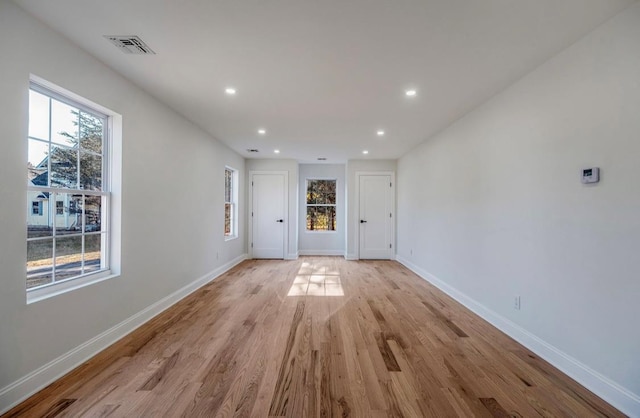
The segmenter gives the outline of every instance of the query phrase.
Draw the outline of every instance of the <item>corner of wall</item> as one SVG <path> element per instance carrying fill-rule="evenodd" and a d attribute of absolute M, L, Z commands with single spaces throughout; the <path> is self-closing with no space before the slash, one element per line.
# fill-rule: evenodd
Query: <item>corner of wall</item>
<path fill-rule="evenodd" d="M 515 340 L 588 389 L 612 405 L 630 416 L 640 416 L 640 396 L 626 389 L 557 348 L 492 310 L 440 279 L 412 263 L 398 254 L 396 260 L 419 276 L 451 297 L 504 333 Z"/>

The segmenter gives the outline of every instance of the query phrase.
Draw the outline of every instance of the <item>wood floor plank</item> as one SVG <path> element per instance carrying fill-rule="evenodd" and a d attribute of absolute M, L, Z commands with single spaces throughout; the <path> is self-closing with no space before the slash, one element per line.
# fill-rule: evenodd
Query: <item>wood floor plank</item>
<path fill-rule="evenodd" d="M 396 262 L 388 261 L 347 261 L 339 257 L 304 257 L 292 261 L 248 260 L 176 304 L 98 355 L 3 415 L 7 417 L 212 417 L 521 417 L 538 416 L 623 417 L 620 412 Z"/>

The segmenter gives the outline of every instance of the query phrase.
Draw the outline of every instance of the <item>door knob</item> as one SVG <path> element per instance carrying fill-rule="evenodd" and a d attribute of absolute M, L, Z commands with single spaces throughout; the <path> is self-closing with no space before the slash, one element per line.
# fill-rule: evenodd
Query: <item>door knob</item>
<path fill-rule="evenodd" d="M 360 223 L 367 223 L 367 221 L 365 220 L 360 220 Z"/>
<path fill-rule="evenodd" d="M 275 222 L 282 223 L 285 221 L 283 219 L 280 219 Z"/>

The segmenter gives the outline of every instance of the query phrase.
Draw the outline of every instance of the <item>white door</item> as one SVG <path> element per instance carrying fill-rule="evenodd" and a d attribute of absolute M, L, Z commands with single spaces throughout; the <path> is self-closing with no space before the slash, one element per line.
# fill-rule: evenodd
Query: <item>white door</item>
<path fill-rule="evenodd" d="M 378 175 L 359 175 L 359 217 L 358 221 L 359 231 L 359 259 L 391 259 L 393 254 L 392 244 L 393 240 L 393 202 L 394 198 L 391 175 L 387 174 Z"/>
<path fill-rule="evenodd" d="M 285 216 L 287 183 L 285 173 L 254 173 L 251 178 L 252 208 L 252 258 L 263 258 L 284 259 L 286 224 Z"/>

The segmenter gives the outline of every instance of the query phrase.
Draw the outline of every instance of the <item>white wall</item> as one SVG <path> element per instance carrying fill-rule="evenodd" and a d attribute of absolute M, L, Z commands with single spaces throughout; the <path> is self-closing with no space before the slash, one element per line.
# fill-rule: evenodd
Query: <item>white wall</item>
<path fill-rule="evenodd" d="M 640 4 L 636 4 L 604 25 L 462 119 L 398 161 L 398 256 L 402 261 L 472 300 L 518 332 L 533 334 L 540 348 L 549 343 L 549 353 L 556 349 L 582 364 L 572 365 L 559 352 L 553 360 L 567 365 L 567 370 L 588 386 L 630 414 L 640 417 L 640 333 L 637 321 L 640 316 L 640 188 L 637 174 L 640 167 Z M 581 185 L 581 168 L 600 166 L 602 179 L 598 185 Z M 514 295 L 521 295 L 522 310 L 513 310 Z"/>
<path fill-rule="evenodd" d="M 30 17 L 8 0 L 0 0 L 0 124 L 2 128 L 0 160 L 0 232 L 0 412 L 41 382 L 37 380 L 48 373 L 50 378 L 60 371 L 55 364 L 22 381 L 18 380 L 178 290 L 236 260 L 246 252 L 244 215 L 240 219 L 240 239 L 225 242 L 223 234 L 224 200 L 223 186 L 224 166 L 229 165 L 240 170 L 240 214 L 244 213 L 244 159 L 60 36 Z M 114 197 L 122 203 L 122 251 L 121 276 L 29 305 L 25 303 L 26 217 L 26 185 L 28 88 L 30 72 L 121 114 L 123 119 L 122 184 L 121 196 Z M 71 356 L 65 364 L 70 367 L 77 357 Z M 137 59 L 153 59 L 153 57 L 131 57 Z"/>
<path fill-rule="evenodd" d="M 298 165 L 297 161 L 290 159 L 248 159 L 246 162 L 246 175 L 248 179 L 250 171 L 284 171 L 288 172 L 288 189 L 289 193 L 288 200 L 289 204 L 288 213 L 287 237 L 288 239 L 287 248 L 285 248 L 285 259 L 296 259 L 298 255 Z M 248 229 L 252 226 L 249 218 L 247 221 Z M 251 192 L 251 188 L 247 186 L 247 196 Z M 250 215 L 250 207 L 246 215 Z"/>
<path fill-rule="evenodd" d="M 299 222 L 298 226 L 299 232 L 298 248 L 300 253 L 306 255 L 344 255 L 345 245 L 345 233 L 347 224 L 345 216 L 345 174 L 346 166 L 343 164 L 299 164 Z M 336 185 L 336 231 L 324 232 L 310 232 L 306 230 L 306 179 L 333 179 L 337 180 Z"/>
<path fill-rule="evenodd" d="M 354 201 L 356 198 L 356 172 L 373 172 L 377 171 L 396 172 L 397 164 L 397 160 L 371 160 L 349 160 L 347 163 L 346 175 L 347 177 L 346 181 L 347 187 L 346 193 L 347 197 L 347 231 L 346 242 L 347 248 L 345 257 L 350 260 L 358 258 L 357 250 L 358 230 L 358 215 L 355 211 Z"/>

